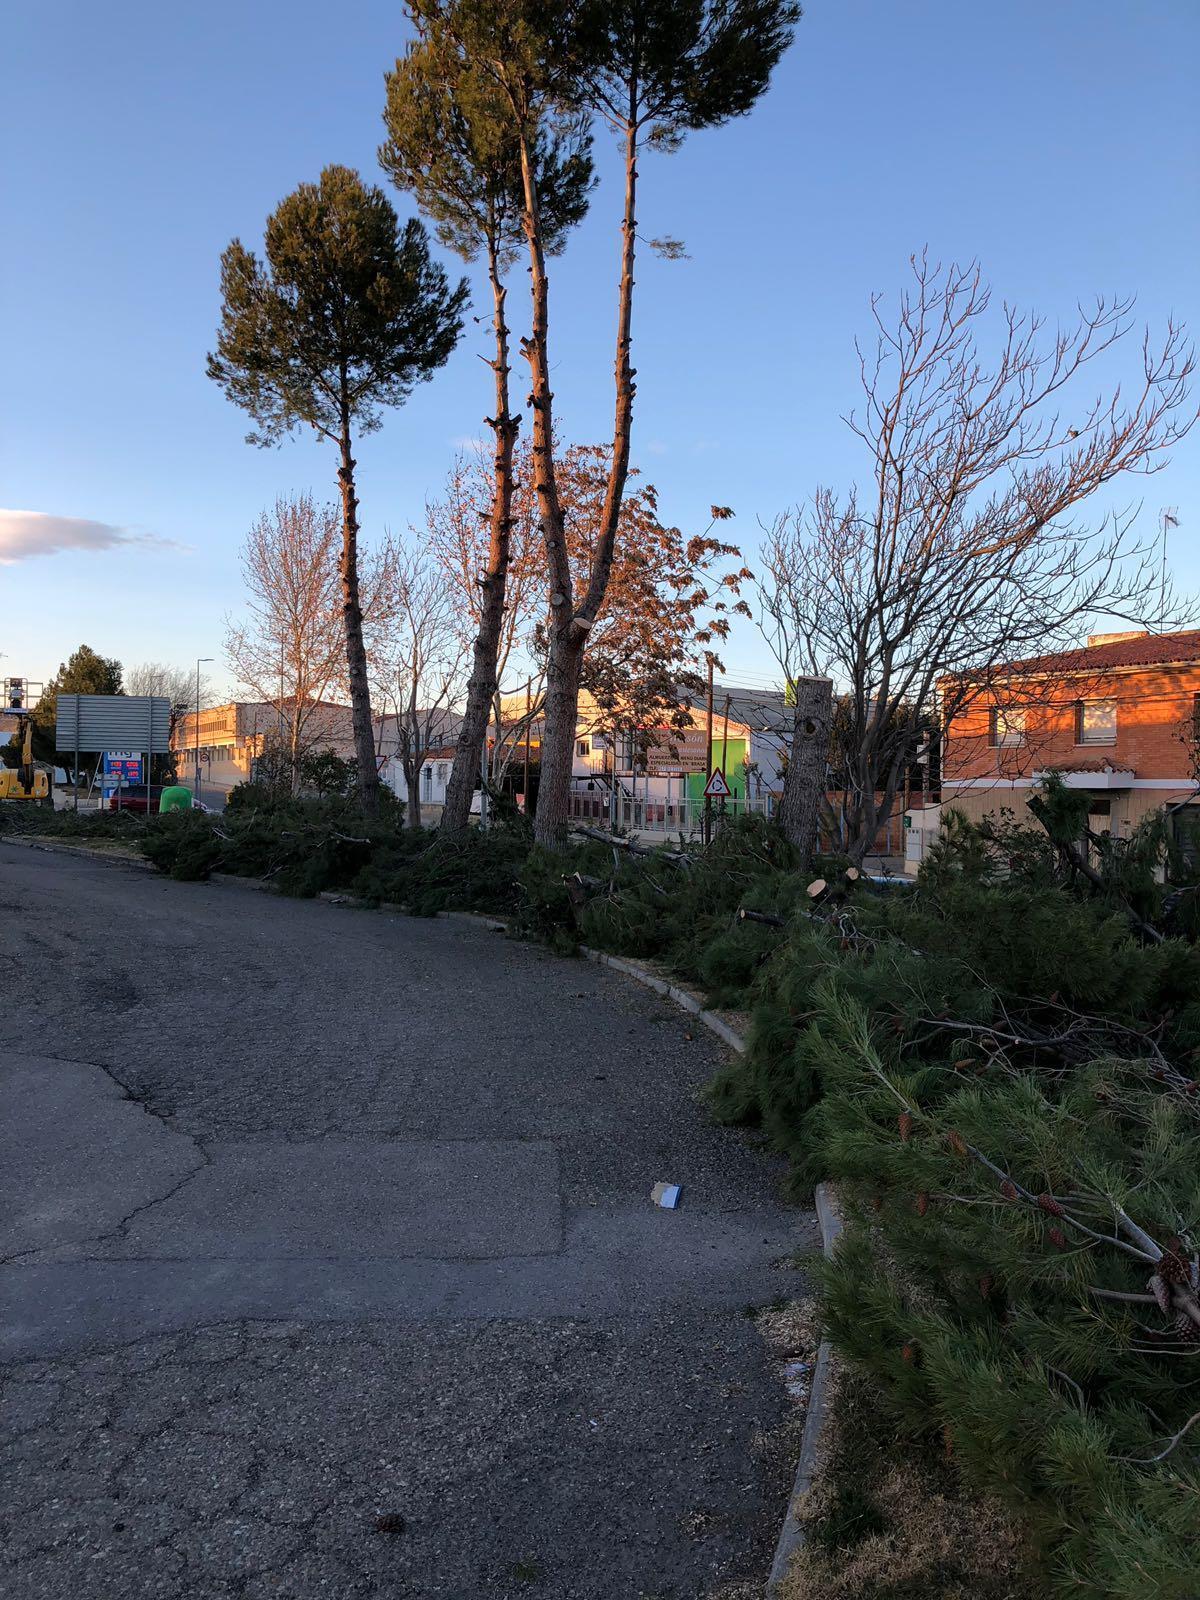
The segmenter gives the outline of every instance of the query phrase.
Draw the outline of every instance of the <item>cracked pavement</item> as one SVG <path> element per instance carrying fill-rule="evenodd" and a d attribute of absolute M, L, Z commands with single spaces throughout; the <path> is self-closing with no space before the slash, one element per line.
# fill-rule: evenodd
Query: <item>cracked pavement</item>
<path fill-rule="evenodd" d="M 710 1125 L 696 1094 L 721 1060 L 721 1047 L 687 1018 L 613 973 L 470 927 L 277 899 L 234 887 L 184 885 L 83 859 L 0 845 L 0 970 L 6 971 L 8 1023 L 0 1065 L 0 1584 L 16 1600 L 237 1596 L 690 1600 L 761 1587 L 786 1502 L 796 1427 L 777 1360 L 743 1312 L 801 1286 L 787 1259 L 814 1241 L 812 1220 L 779 1202 L 780 1168 L 742 1135 Z M 682 1209 L 662 1213 L 648 1199 L 659 1178 L 684 1184 Z"/>

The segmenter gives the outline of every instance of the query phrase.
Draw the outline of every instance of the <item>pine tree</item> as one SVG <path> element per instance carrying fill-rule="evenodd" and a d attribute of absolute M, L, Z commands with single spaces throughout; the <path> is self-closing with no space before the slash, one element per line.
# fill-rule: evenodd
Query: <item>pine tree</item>
<path fill-rule="evenodd" d="M 426 231 L 415 218 L 401 226 L 386 195 L 343 166 L 329 166 L 316 184 L 305 183 L 280 203 L 267 222 L 263 262 L 235 239 L 222 256 L 223 313 L 216 352 L 208 357 L 208 373 L 257 424 L 247 442 L 272 445 L 298 425 L 307 426 L 337 446 L 343 527 L 341 574 L 347 662 L 361 800 L 368 814 L 378 810 L 379 792 L 359 587 L 358 515 L 353 435 L 380 427 L 382 409 L 403 404 L 415 386 L 445 364 L 461 335 L 466 281 L 451 289 L 443 269 L 431 259 Z"/>
<path fill-rule="evenodd" d="M 531 334 L 522 346 L 530 367 L 536 488 L 540 504 L 551 616 L 536 835 L 541 845 L 560 849 L 565 841 L 582 661 L 587 643 L 605 600 L 630 459 L 635 390 L 632 340 L 639 156 L 645 143 L 666 152 L 678 148 L 688 132 L 717 126 L 750 110 L 762 93 L 799 20 L 799 7 L 788 0 L 580 0 L 565 5 L 540 0 L 412 0 L 422 25 L 449 33 L 470 63 L 489 76 L 504 98 L 520 153 L 523 194 L 522 218 L 531 278 Z M 537 182 L 534 145 L 542 109 L 547 103 L 575 109 L 601 119 L 621 143 L 624 183 L 615 348 L 615 411 L 605 498 L 594 550 L 581 578 L 582 601 L 578 601 L 557 482 L 550 335 L 547 223 Z M 666 254 L 678 254 L 677 242 L 665 241 Z"/>
<path fill-rule="evenodd" d="M 56 758 L 55 732 L 57 717 L 57 698 L 58 694 L 118 695 L 123 693 L 122 664 L 118 659 L 104 657 L 87 644 L 81 644 L 64 663 L 60 663 L 57 673 L 44 688 L 32 715 L 34 752 L 37 759 L 53 763 Z"/>
<path fill-rule="evenodd" d="M 471 678 L 441 822 L 443 832 L 460 832 L 467 824 L 490 713 L 497 691 L 497 665 L 504 615 L 512 517 L 513 455 L 520 419 L 510 408 L 506 277 L 523 236 L 521 155 L 503 95 L 489 74 L 471 63 L 448 30 L 430 27 L 388 75 L 384 121 L 389 136 L 379 151 L 381 164 L 398 187 L 408 190 L 436 227 L 440 242 L 469 262 L 484 257 L 493 307 L 495 414 L 486 418 L 494 436 L 493 486 L 487 561 L 479 580 L 481 595 Z M 558 116 L 547 105 L 529 143 L 548 254 L 560 250 L 569 231 L 585 214 L 592 177 L 589 122 L 581 115 Z"/>

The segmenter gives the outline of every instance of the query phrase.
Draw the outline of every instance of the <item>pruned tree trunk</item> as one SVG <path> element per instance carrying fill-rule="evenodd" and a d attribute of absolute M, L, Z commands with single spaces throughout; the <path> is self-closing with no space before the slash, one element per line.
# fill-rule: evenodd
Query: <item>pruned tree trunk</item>
<path fill-rule="evenodd" d="M 801 678 L 794 682 L 795 703 L 788 763 L 778 814 L 778 822 L 787 839 L 799 852 L 804 862 L 810 862 L 816 851 L 821 810 L 825 800 L 832 719 L 832 682 L 825 678 Z"/>
<path fill-rule="evenodd" d="M 490 712 L 498 691 L 497 668 L 504 617 L 512 519 L 513 455 L 519 420 L 511 416 L 509 398 L 508 330 L 505 320 L 505 292 L 494 241 L 489 241 L 489 273 L 494 300 L 496 416 L 487 419 L 494 433 L 494 481 L 488 559 L 482 584 L 479 624 L 473 648 L 473 668 L 440 827 L 446 834 L 463 830 L 468 825 L 472 796 L 480 771 Z"/>
<path fill-rule="evenodd" d="M 554 470 L 552 401 L 547 352 L 548 295 L 534 179 L 524 140 L 522 152 L 526 231 L 530 249 L 533 305 L 531 338 L 523 343 L 531 367 L 535 479 L 547 555 L 551 613 L 540 778 L 534 833 L 537 844 L 556 850 L 565 844 L 582 662 L 589 634 L 603 604 L 612 568 L 614 545 L 628 471 L 635 384 L 630 359 L 636 225 L 637 138 L 632 116 L 626 142 L 626 182 L 615 372 L 616 400 L 613 447 L 603 511 L 583 601 L 577 612 Z"/>
<path fill-rule="evenodd" d="M 422 825 L 422 803 L 420 793 L 420 776 L 423 763 L 419 760 L 414 762 L 411 758 L 405 758 L 402 762 L 407 790 L 406 821 L 407 826 L 413 829 L 420 829 Z"/>
<path fill-rule="evenodd" d="M 354 741 L 358 767 L 359 796 L 364 814 L 375 815 L 379 808 L 379 787 L 359 587 L 357 539 L 359 528 L 354 473 L 355 463 L 351 450 L 348 408 L 344 408 L 340 443 L 341 459 L 338 475 L 343 511 L 343 541 L 341 571 L 346 650 Z"/>

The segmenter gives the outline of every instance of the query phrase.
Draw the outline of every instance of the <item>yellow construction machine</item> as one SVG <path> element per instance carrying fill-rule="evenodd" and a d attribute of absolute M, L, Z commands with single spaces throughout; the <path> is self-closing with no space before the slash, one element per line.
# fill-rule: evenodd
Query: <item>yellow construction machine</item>
<path fill-rule="evenodd" d="M 32 743 L 32 718 L 25 680 L 20 678 L 6 679 L 3 710 L 18 721 L 13 742 L 17 745 L 21 760 L 15 768 L 0 764 L 0 801 L 7 800 L 52 804 L 50 774 L 34 765 Z"/>

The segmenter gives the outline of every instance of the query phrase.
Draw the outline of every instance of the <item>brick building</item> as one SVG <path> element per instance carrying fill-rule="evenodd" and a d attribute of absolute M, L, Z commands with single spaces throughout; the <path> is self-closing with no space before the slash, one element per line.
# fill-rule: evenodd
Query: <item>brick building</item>
<path fill-rule="evenodd" d="M 1179 825 L 1193 830 L 1200 804 L 1187 804 L 1198 791 L 1193 776 L 1195 739 L 1200 726 L 1200 634 L 1200 630 L 1161 635 L 1141 632 L 1093 635 L 1084 649 L 1012 663 L 966 704 L 944 730 L 942 800 L 975 819 L 1009 806 L 1022 820 L 1025 800 L 1046 770 L 1058 769 L 1069 786 L 1086 790 L 1092 798 L 1091 826 L 1125 837 L 1148 811 L 1183 802 Z"/>

